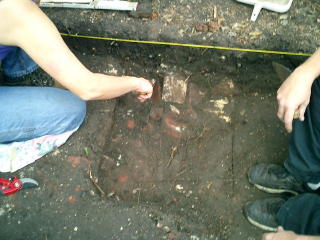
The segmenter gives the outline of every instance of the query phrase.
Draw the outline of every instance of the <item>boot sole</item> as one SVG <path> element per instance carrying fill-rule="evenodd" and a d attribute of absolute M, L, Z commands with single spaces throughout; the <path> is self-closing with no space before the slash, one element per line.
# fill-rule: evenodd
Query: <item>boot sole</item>
<path fill-rule="evenodd" d="M 272 232 L 276 232 L 277 230 L 276 226 L 275 228 L 261 224 L 262 223 L 259 223 L 251 218 L 247 216 L 246 215 L 247 220 L 253 225 L 263 230 Z"/>
<path fill-rule="evenodd" d="M 262 191 L 269 193 L 275 194 L 286 193 L 290 193 L 294 195 L 298 195 L 298 193 L 294 191 L 286 189 L 279 189 L 269 188 L 261 185 L 255 184 L 253 184 L 255 187 Z"/>
<path fill-rule="evenodd" d="M 295 191 L 287 189 L 279 189 L 266 187 L 255 183 L 251 180 L 249 176 L 248 177 L 248 181 L 258 189 L 265 192 L 274 194 L 289 193 L 293 194 L 294 195 L 298 195 L 299 193 Z"/>

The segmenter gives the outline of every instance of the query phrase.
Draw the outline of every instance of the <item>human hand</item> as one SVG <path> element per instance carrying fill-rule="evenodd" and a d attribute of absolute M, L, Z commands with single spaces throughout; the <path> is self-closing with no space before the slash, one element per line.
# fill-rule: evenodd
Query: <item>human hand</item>
<path fill-rule="evenodd" d="M 262 236 L 262 240 L 296 240 L 298 237 L 298 235 L 291 231 L 286 231 L 280 226 L 278 228 L 276 233 L 267 233 Z"/>
<path fill-rule="evenodd" d="M 304 122 L 304 114 L 307 107 L 309 103 L 311 94 L 311 87 L 313 82 L 315 78 L 311 75 L 309 75 L 307 70 L 302 67 L 299 67 L 286 79 L 280 87 L 277 92 L 278 107 L 278 111 L 277 115 L 280 120 L 283 121 L 288 132 L 292 132 L 292 123 L 296 110 L 299 114 L 299 120 Z"/>
<path fill-rule="evenodd" d="M 137 97 L 140 102 L 143 102 L 152 96 L 153 91 L 153 87 L 150 81 L 147 80 L 143 78 L 135 78 L 137 82 L 137 87 L 135 91 L 137 93 L 138 97 Z"/>

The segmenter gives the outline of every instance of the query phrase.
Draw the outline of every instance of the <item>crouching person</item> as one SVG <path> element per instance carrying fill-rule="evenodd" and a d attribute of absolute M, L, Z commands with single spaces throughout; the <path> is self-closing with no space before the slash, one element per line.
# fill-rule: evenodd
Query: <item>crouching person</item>
<path fill-rule="evenodd" d="M 86 101 L 92 100 L 109 99 L 117 97 L 132 91 L 137 92 L 139 101 L 144 101 L 152 96 L 152 84 L 146 79 L 127 76 L 117 77 L 92 72 L 82 65 L 65 44 L 58 31 L 54 25 L 34 2 L 27 0 L 0 0 L 0 17 L 6 21 L 0 21 L 0 60 L 3 69 L 5 86 L 0 86 L 0 172 L 15 171 L 33 162 L 40 157 L 62 145 L 81 125 L 86 115 Z M 68 90 L 52 88 L 52 82 L 45 72 Z"/>

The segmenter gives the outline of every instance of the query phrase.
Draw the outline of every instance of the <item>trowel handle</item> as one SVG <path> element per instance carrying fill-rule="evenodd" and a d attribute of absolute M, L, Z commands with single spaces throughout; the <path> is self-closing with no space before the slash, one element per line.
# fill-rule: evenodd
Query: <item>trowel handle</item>
<path fill-rule="evenodd" d="M 257 18 L 262 8 L 262 5 L 258 3 L 257 2 L 254 6 L 253 13 L 252 11 L 251 21 L 256 21 Z"/>

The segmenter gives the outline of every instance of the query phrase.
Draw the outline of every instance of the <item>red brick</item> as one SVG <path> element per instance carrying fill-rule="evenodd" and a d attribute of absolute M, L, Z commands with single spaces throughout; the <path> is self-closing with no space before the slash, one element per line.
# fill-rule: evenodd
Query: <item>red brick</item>
<path fill-rule="evenodd" d="M 129 120 L 128 119 L 127 124 L 128 129 L 133 129 L 135 126 L 135 122 L 133 120 Z"/>

